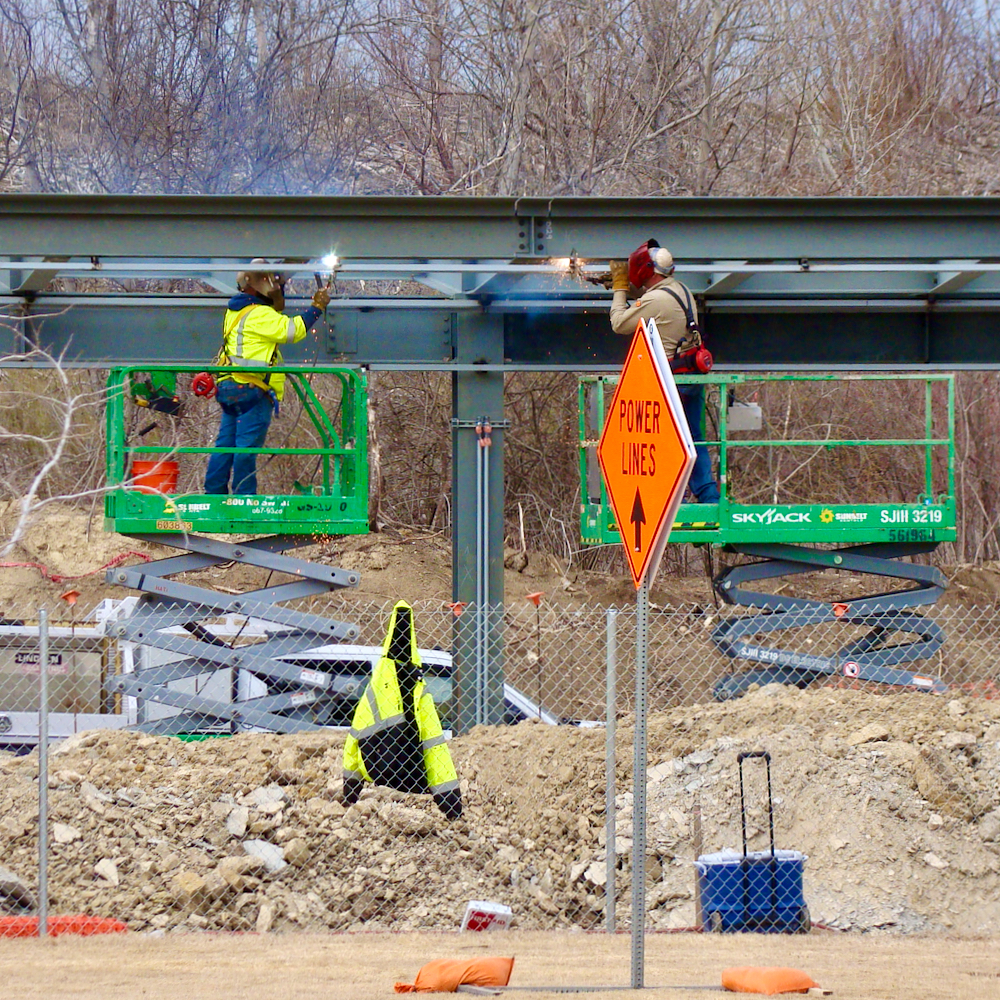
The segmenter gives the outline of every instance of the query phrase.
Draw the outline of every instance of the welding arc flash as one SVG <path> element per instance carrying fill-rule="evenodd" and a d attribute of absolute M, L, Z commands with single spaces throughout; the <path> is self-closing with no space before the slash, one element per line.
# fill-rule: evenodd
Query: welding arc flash
<path fill-rule="evenodd" d="M 641 541 L 641 525 L 645 524 L 646 520 L 639 490 L 637 488 L 630 517 L 630 521 L 634 526 L 634 549 L 637 553 L 642 550 Z"/>

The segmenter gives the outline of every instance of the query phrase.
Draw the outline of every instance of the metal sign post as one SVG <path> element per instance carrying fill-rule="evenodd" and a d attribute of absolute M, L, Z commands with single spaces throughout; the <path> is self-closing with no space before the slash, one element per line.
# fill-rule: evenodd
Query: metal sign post
<path fill-rule="evenodd" d="M 646 878 L 647 755 L 648 749 L 647 719 L 648 713 L 648 642 L 649 588 L 648 581 L 644 578 L 637 591 L 636 610 L 636 677 L 633 778 L 632 917 L 631 950 L 631 986 L 635 989 L 644 988 L 644 957 Z"/>
<path fill-rule="evenodd" d="M 631 984 L 634 989 L 643 987 L 646 878 L 646 835 L 649 589 L 657 570 L 695 459 L 695 448 L 655 321 L 639 321 L 598 444 L 598 456 L 637 593 L 632 876 L 632 929 Z M 613 852 L 616 844 L 609 838 L 606 850 Z"/>

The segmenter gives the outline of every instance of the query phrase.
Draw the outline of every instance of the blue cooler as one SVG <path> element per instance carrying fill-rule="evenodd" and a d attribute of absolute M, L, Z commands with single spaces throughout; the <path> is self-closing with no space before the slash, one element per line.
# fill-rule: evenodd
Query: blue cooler
<path fill-rule="evenodd" d="M 803 893 L 803 868 L 806 856 L 797 851 L 777 850 L 751 852 L 745 855 L 732 851 L 701 855 L 696 861 L 705 931 L 739 932 L 752 931 L 775 933 L 804 933 L 809 931 L 811 924 Z"/>

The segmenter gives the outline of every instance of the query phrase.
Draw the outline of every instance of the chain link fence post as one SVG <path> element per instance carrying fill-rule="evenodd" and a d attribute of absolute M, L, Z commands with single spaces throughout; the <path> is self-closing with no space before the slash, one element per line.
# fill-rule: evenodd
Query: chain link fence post
<path fill-rule="evenodd" d="M 48 930 L 48 747 L 49 719 L 48 714 L 49 632 L 48 611 L 42 608 L 39 612 L 39 685 L 38 776 L 38 904 L 38 937 L 46 937 Z"/>
<path fill-rule="evenodd" d="M 605 890 L 606 932 L 613 935 L 616 930 L 616 868 L 617 864 L 616 839 L 616 789 L 615 756 L 616 718 L 617 621 L 618 610 L 610 607 L 606 614 L 607 650 L 606 691 L 606 756 L 605 765 L 606 777 L 605 800 L 606 848 L 606 877 Z"/>

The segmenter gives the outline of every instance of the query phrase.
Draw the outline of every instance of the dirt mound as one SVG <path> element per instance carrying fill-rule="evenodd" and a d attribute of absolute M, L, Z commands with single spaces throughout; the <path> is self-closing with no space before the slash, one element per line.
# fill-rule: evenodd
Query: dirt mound
<path fill-rule="evenodd" d="M 592 927 L 603 921 L 604 843 L 604 730 L 524 723 L 515 727 L 480 727 L 451 743 L 463 784 L 466 813 L 460 822 L 448 823 L 428 798 L 370 788 L 350 809 L 339 804 L 342 735 L 273 736 L 250 734 L 195 743 L 123 732 L 91 733 L 72 738 L 53 752 L 50 785 L 53 839 L 50 879 L 54 910 L 116 916 L 134 927 L 404 929 L 454 927 L 467 899 L 490 898 L 510 904 L 519 928 Z M 941 700 L 918 694 L 894 698 L 890 714 L 882 697 L 854 691 L 801 692 L 773 686 L 732 703 L 676 710 L 650 719 L 648 899 L 653 928 L 685 927 L 694 924 L 692 815 L 700 808 L 704 852 L 740 846 L 735 756 L 739 749 L 768 749 L 773 757 L 778 846 L 806 853 L 805 893 L 815 921 L 841 929 L 1000 931 L 1000 703 L 981 700 Z M 35 757 L 0 759 L 0 834 L 6 866 L 30 884 L 35 862 Z M 617 750 L 618 802 L 616 850 L 619 898 L 627 898 L 631 858 L 631 731 L 624 719 Z M 749 813 L 753 846 L 761 847 L 767 818 L 757 802 Z"/>
<path fill-rule="evenodd" d="M 117 916 L 140 928 L 452 928 L 468 898 L 491 898 L 511 904 L 520 928 L 592 927 L 604 920 L 604 730 L 522 724 L 512 728 L 481 727 L 452 742 L 468 810 L 461 823 L 447 823 L 429 800 L 372 788 L 349 810 L 339 804 L 342 735 L 244 736 L 193 743 L 121 732 L 88 733 L 59 746 L 52 756 L 53 910 Z M 815 920 L 835 928 L 1000 931 L 1000 701 L 829 689 L 802 692 L 774 685 L 732 703 L 680 706 L 650 719 L 648 872 L 651 925 L 662 929 L 694 924 L 692 816 L 701 811 L 703 852 L 740 847 L 735 758 L 740 749 L 767 749 L 774 759 L 778 846 L 806 853 L 805 892 Z M 105 585 L 102 567 L 117 559 L 157 558 L 168 551 L 106 533 L 76 509 L 53 507 L 37 520 L 7 561 L 37 565 L 0 568 L 0 615 L 23 615 L 40 606 L 56 607 L 67 586 L 82 591 L 81 606 L 124 591 Z M 330 540 L 300 552 L 307 558 L 361 570 L 360 598 L 450 599 L 450 550 L 445 538 L 398 531 Z M 507 603 L 513 605 L 535 590 L 564 606 L 630 605 L 635 594 L 627 580 L 577 569 L 554 557 L 531 554 L 526 567 L 507 570 Z M 0 757 L 0 842 L 5 866 L 30 885 L 35 867 L 37 758 Z M 627 898 L 631 858 L 631 730 L 623 718 L 617 750 L 618 824 L 615 849 L 619 898 Z M 957 571 L 946 601 L 953 606 L 993 606 L 999 575 L 990 568 Z M 229 565 L 194 575 L 193 582 L 233 592 L 263 585 L 263 572 Z M 652 596 L 659 605 L 712 601 L 706 580 L 664 578 Z M 861 578 L 833 581 L 823 575 L 813 585 L 864 590 Z M 755 848 L 767 823 L 756 804 L 750 814 Z M 8 529 L 12 511 L 0 512 Z"/>

